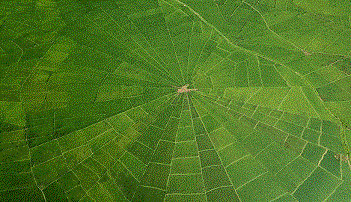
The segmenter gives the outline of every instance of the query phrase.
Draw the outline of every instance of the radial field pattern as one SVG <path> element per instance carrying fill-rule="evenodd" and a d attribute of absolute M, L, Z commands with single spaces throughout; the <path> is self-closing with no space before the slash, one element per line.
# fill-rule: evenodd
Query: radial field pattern
<path fill-rule="evenodd" d="M 0 2 L 0 201 L 23 202 L 87 202 L 322 202 L 351 202 L 351 167 L 350 163 L 351 137 L 351 2 L 347 0 L 181 0 L 49 0 L 11 0 Z"/>

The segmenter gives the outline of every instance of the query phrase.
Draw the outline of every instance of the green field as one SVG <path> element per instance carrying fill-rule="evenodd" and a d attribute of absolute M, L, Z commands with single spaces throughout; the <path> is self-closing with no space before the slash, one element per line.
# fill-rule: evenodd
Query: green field
<path fill-rule="evenodd" d="M 351 202 L 351 0 L 189 0 L 50 0 L 0 0 L 0 202 L 72 202 L 248 202 Z"/>

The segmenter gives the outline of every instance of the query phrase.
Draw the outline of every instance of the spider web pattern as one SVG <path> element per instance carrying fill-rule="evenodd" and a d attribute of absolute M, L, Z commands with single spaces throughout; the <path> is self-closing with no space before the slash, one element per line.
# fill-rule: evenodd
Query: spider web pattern
<path fill-rule="evenodd" d="M 227 0 L 143 0 L 95 1 L 40 0 L 36 1 L 8 1 L 0 3 L 0 33 L 2 40 L 0 47 L 1 72 L 0 77 L 0 201 L 126 201 L 182 202 L 311 201 L 351 201 L 351 167 L 349 157 L 351 138 L 350 126 L 351 120 L 350 39 L 351 29 L 347 11 L 340 8 L 327 15 L 320 10 L 311 12 L 299 1 L 281 0 L 247 1 Z M 176 92 L 183 86 L 189 86 L 186 92 Z"/>

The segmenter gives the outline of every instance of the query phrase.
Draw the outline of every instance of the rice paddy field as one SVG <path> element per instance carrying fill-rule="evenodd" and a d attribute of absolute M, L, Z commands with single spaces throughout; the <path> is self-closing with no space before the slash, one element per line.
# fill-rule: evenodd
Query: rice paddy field
<path fill-rule="evenodd" d="M 115 0 L 9 0 L 0 2 L 0 201 L 7 202 L 200 202 L 351 202 L 351 0 Z"/>

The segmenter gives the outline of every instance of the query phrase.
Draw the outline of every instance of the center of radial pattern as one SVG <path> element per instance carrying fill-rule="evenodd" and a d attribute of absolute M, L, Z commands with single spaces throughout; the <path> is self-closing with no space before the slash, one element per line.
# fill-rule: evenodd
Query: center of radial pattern
<path fill-rule="evenodd" d="M 197 89 L 188 89 L 189 85 L 190 84 L 187 84 L 183 86 L 179 88 L 178 88 L 177 92 L 180 93 L 184 93 L 192 91 L 197 91 Z"/>

